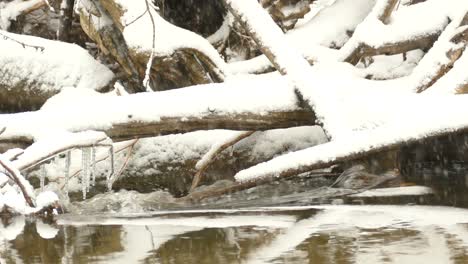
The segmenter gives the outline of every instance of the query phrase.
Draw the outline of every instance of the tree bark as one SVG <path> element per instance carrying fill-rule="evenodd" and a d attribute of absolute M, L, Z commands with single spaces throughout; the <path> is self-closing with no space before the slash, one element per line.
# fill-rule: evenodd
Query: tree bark
<path fill-rule="evenodd" d="M 75 0 L 62 0 L 62 2 L 60 12 L 60 21 L 58 35 L 58 40 L 60 40 L 66 42 L 70 42 L 70 33 L 72 25 L 74 10 L 74 6 Z"/>

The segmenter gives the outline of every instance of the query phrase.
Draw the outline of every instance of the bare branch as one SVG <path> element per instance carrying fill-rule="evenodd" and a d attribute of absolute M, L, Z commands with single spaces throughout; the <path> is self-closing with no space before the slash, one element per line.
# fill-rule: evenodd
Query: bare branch
<path fill-rule="evenodd" d="M 25 186 L 24 183 L 28 183 L 27 182 L 21 174 L 12 166 L 11 165 L 8 161 L 4 160 L 0 157 L 0 165 L 3 166 L 8 173 L 10 178 L 15 182 L 20 189 L 22 193 L 25 200 L 30 207 L 34 207 L 35 206 L 31 197 L 32 196 Z"/>
<path fill-rule="evenodd" d="M 249 131 L 240 133 L 235 137 L 230 139 L 222 144 L 218 146 L 213 150 L 210 150 L 199 162 L 196 166 L 198 170 L 193 179 L 190 191 L 191 192 L 197 187 L 200 182 L 202 178 L 204 173 L 208 168 L 215 160 L 218 155 L 223 151 L 232 146 L 243 139 L 244 139 L 256 132 L 254 131 Z"/>

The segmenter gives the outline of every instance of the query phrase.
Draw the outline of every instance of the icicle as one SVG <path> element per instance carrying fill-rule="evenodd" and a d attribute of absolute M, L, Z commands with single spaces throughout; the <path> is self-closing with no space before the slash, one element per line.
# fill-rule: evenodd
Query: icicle
<path fill-rule="evenodd" d="M 96 150 L 97 150 L 95 146 L 93 146 L 91 150 L 91 182 L 91 186 L 95 186 L 96 174 L 95 168 L 96 158 Z"/>
<path fill-rule="evenodd" d="M 68 151 L 66 154 L 65 165 L 65 169 L 64 173 L 65 179 L 65 186 L 64 184 L 65 191 L 65 195 L 68 199 L 69 197 L 69 180 L 70 176 L 71 158 L 71 151 Z"/>
<path fill-rule="evenodd" d="M 83 148 L 82 151 L 82 164 L 81 179 L 81 183 L 83 196 L 83 200 L 86 199 L 86 195 L 89 190 L 89 186 L 90 178 L 89 180 L 90 168 L 90 148 Z"/>
<path fill-rule="evenodd" d="M 41 192 L 44 190 L 45 180 L 47 172 L 45 166 L 45 164 L 41 164 L 40 179 L 40 188 Z"/>
<path fill-rule="evenodd" d="M 107 187 L 109 192 L 112 188 L 112 180 L 111 180 L 114 174 L 114 152 L 112 144 L 109 148 L 109 156 L 110 164 L 109 173 L 107 174 L 106 181 Z"/>

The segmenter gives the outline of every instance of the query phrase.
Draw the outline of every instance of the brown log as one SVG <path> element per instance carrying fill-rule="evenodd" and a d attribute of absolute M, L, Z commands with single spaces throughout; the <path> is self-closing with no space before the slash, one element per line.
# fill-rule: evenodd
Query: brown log
<path fill-rule="evenodd" d="M 139 69 L 138 66 L 131 55 L 128 47 L 121 30 L 117 26 L 114 22 L 97 28 L 93 23 L 91 10 L 86 10 L 80 9 L 80 24 L 86 34 L 97 43 L 101 51 L 105 54 L 112 54 L 115 60 L 120 64 L 122 68 L 129 77 L 131 85 L 126 87 L 132 92 L 141 92 L 145 91 L 144 87 L 141 84 L 143 79 L 140 75 L 140 72 L 144 72 L 144 69 Z M 111 19 L 109 13 L 103 8 L 98 0 L 90 0 L 98 10 L 101 16 L 105 16 L 107 19 Z"/>
<path fill-rule="evenodd" d="M 314 125 L 315 121 L 314 115 L 307 109 L 298 108 L 290 111 L 278 111 L 263 113 L 253 113 L 223 114 L 213 113 L 207 114 L 201 117 L 186 117 L 182 116 L 174 117 L 162 117 L 158 120 L 142 122 L 134 121 L 130 118 L 128 121 L 115 123 L 112 126 L 104 128 L 93 128 L 91 123 L 89 128 L 81 127 L 80 131 L 92 129 L 105 132 L 114 142 L 137 138 L 151 137 L 155 136 L 179 133 L 183 133 L 201 130 L 222 129 L 237 130 L 241 131 L 254 130 L 260 131 L 278 128 L 284 128 L 309 125 Z M 23 135 L 0 135 L 0 145 L 18 145 L 23 147 L 32 144 L 34 140 L 32 137 Z M 29 118 L 34 119 L 34 112 Z M 29 119 L 24 118 L 24 122 L 28 122 Z M 43 123 L 45 127 L 50 126 L 46 123 Z M 57 121 L 50 120 L 52 123 Z"/>
<path fill-rule="evenodd" d="M 201 130 L 222 129 L 237 130 L 241 131 L 250 130 L 262 131 L 271 129 L 292 127 L 297 126 L 314 125 L 314 121 L 313 114 L 309 111 L 305 109 L 300 109 L 292 111 L 282 111 L 259 114 L 255 113 L 230 115 L 212 114 L 199 118 L 186 118 L 182 122 L 180 117 L 162 117 L 160 121 L 156 122 L 147 122 L 143 123 L 137 122 L 131 122 L 115 124 L 110 128 L 103 131 L 114 141 L 121 141 L 135 138 L 148 137 L 179 133 L 183 133 Z"/>
<path fill-rule="evenodd" d="M 381 10 L 376 10 L 377 12 L 377 19 L 381 21 L 382 23 L 387 24 L 389 23 L 389 20 L 392 13 L 396 6 L 399 1 L 400 0 L 386 0 L 386 1 Z"/>
<path fill-rule="evenodd" d="M 411 40 L 405 40 L 391 43 L 387 43 L 381 46 L 377 47 L 372 47 L 364 43 L 362 43 L 347 56 L 344 61 L 355 65 L 364 57 L 369 57 L 379 55 L 394 55 L 404 53 L 413 50 L 417 49 L 421 49 L 426 50 L 430 48 L 437 39 L 440 34 L 440 32 L 428 35 L 420 36 L 414 36 L 414 38 L 408 38 Z"/>

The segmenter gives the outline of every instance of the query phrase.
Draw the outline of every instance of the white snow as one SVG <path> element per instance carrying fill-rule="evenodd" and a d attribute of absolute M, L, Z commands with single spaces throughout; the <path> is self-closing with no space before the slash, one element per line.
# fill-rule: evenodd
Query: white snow
<path fill-rule="evenodd" d="M 47 239 L 52 239 L 58 234 L 59 230 L 59 229 L 48 224 L 43 223 L 42 220 L 37 220 L 36 223 L 36 230 L 37 232 L 42 238 Z"/>
<path fill-rule="evenodd" d="M 31 0 L 27 1 L 21 0 L 14 0 L 12 1 L 7 3 L 4 1 L 0 3 L 0 29 L 3 30 L 8 30 L 9 27 L 11 23 L 11 21 L 16 20 L 17 16 L 19 16 L 22 12 L 23 11 L 28 9 L 39 3 L 45 1 L 43 0 Z"/>
<path fill-rule="evenodd" d="M 121 225 L 144 226 L 177 226 L 192 227 L 215 228 L 237 227 L 244 226 L 253 226 L 266 227 L 285 228 L 290 227 L 295 221 L 295 216 L 282 215 L 274 216 L 265 215 L 261 217 L 255 216 L 230 215 L 226 216 L 222 215 L 216 218 L 203 216 L 197 217 L 182 217 L 184 216 L 173 218 L 162 217 L 146 218 L 137 218 L 129 220 L 122 218 L 113 218 L 99 217 L 95 219 L 91 217 L 78 219 L 74 218 L 58 218 L 56 222 L 60 225 L 72 225 L 77 226 L 97 224 L 102 225 Z"/>
<path fill-rule="evenodd" d="M 431 188 L 423 186 L 408 186 L 404 187 L 382 188 L 369 190 L 356 194 L 350 195 L 350 197 L 381 197 L 404 196 L 415 196 L 432 194 L 433 192 Z"/>
<path fill-rule="evenodd" d="M 25 224 L 25 217 L 23 216 L 16 216 L 11 219 L 11 224 L 7 226 L 5 226 L 2 222 L 0 225 L 0 238 L 9 241 L 16 239 L 17 236 L 23 232 Z"/>
<path fill-rule="evenodd" d="M 36 198 L 36 207 L 39 208 L 43 208 L 51 205 L 59 201 L 59 199 L 56 193 L 49 191 L 45 191 L 40 193 L 39 193 Z"/>
<path fill-rule="evenodd" d="M 76 45 L 24 35 L 19 35 L 0 30 L 0 45 L 2 49 L 0 53 L 0 86 L 25 88 L 30 86 L 45 91 L 59 91 L 64 87 L 73 87 L 81 89 L 90 89 L 97 90 L 108 84 L 114 76 L 112 72 L 103 65 L 92 58 L 87 51 Z"/>

